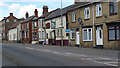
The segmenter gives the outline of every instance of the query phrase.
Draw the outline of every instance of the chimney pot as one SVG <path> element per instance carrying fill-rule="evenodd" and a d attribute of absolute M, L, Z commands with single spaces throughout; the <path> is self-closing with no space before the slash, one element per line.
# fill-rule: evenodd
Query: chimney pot
<path fill-rule="evenodd" d="M 47 13 L 48 11 L 48 6 L 43 6 L 43 14 Z"/>
<path fill-rule="evenodd" d="M 34 14 L 37 18 L 38 17 L 38 13 L 37 9 L 35 9 Z"/>
<path fill-rule="evenodd" d="M 13 16 L 13 13 L 10 13 L 10 16 Z"/>
<path fill-rule="evenodd" d="M 27 11 L 25 16 L 26 16 L 27 19 L 29 16 L 28 12 Z"/>

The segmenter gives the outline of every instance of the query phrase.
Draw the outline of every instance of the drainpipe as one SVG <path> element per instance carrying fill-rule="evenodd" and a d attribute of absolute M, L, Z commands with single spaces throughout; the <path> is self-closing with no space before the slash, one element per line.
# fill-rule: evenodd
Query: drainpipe
<path fill-rule="evenodd" d="M 62 12 L 62 0 L 61 1 L 61 46 L 63 46 L 63 23 Z"/>
<path fill-rule="evenodd" d="M 93 47 L 96 47 L 95 42 L 95 31 L 94 28 L 95 30 L 94 21 L 94 6 L 91 2 L 93 9 Z"/>

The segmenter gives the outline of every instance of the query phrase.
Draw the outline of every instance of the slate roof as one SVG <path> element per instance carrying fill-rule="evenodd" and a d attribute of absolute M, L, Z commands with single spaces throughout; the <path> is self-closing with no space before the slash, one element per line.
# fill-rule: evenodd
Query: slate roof
<path fill-rule="evenodd" d="M 27 22 L 31 20 L 34 16 L 35 15 L 31 16 L 22 21 L 21 23 Z"/>
<path fill-rule="evenodd" d="M 63 15 L 64 15 L 69 11 L 75 9 L 75 8 L 80 6 L 84 6 L 88 4 L 90 4 L 90 2 L 79 2 L 79 3 L 68 6 L 62 9 L 62 16 Z M 47 20 L 57 17 L 61 16 L 61 9 L 59 10 L 58 10 L 49 15 L 47 18 L 44 19 Z"/>
<path fill-rule="evenodd" d="M 36 17 L 31 20 L 34 21 L 38 20 L 38 17 Z"/>
<path fill-rule="evenodd" d="M 39 17 L 40 18 L 44 18 L 51 12 L 48 12 L 44 14 Z"/>
<path fill-rule="evenodd" d="M 12 29 L 18 26 L 22 21 L 18 21 L 20 22 L 15 23 L 12 25 L 11 25 L 9 29 Z"/>
<path fill-rule="evenodd" d="M 60 9 L 56 11 L 55 11 L 52 13 L 46 18 L 44 19 L 46 20 L 60 16 L 61 16 L 61 9 Z M 68 9 L 69 9 L 74 6 L 72 5 L 69 6 L 62 9 L 62 13 L 63 15 L 67 13 Z"/>

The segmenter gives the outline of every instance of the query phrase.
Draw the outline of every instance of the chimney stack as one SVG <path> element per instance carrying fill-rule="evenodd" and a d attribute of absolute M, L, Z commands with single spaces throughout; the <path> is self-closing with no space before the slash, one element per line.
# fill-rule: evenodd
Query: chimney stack
<path fill-rule="evenodd" d="M 48 11 L 48 6 L 43 6 L 43 14 L 47 13 Z"/>
<path fill-rule="evenodd" d="M 26 16 L 27 19 L 29 16 L 28 12 L 27 11 L 25 16 Z"/>
<path fill-rule="evenodd" d="M 37 18 L 38 17 L 38 13 L 37 9 L 35 9 L 34 14 Z"/>
<path fill-rule="evenodd" d="M 6 18 L 5 16 L 4 19 Z"/>
<path fill-rule="evenodd" d="M 74 0 L 74 4 L 76 4 L 82 0 Z"/>
<path fill-rule="evenodd" d="M 10 16 L 13 16 L 13 13 L 10 13 Z"/>

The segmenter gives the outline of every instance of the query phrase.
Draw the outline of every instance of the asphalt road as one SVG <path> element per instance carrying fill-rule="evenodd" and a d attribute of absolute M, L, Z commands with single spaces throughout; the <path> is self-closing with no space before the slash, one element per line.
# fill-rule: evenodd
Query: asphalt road
<path fill-rule="evenodd" d="M 118 51 L 116 50 L 109 50 L 99 49 L 85 48 L 69 47 L 52 46 L 40 45 L 32 45 L 18 44 L 4 43 L 6 44 L 2 44 L 2 48 L 3 60 L 2 59 L 3 66 L 118 66 Z"/>

